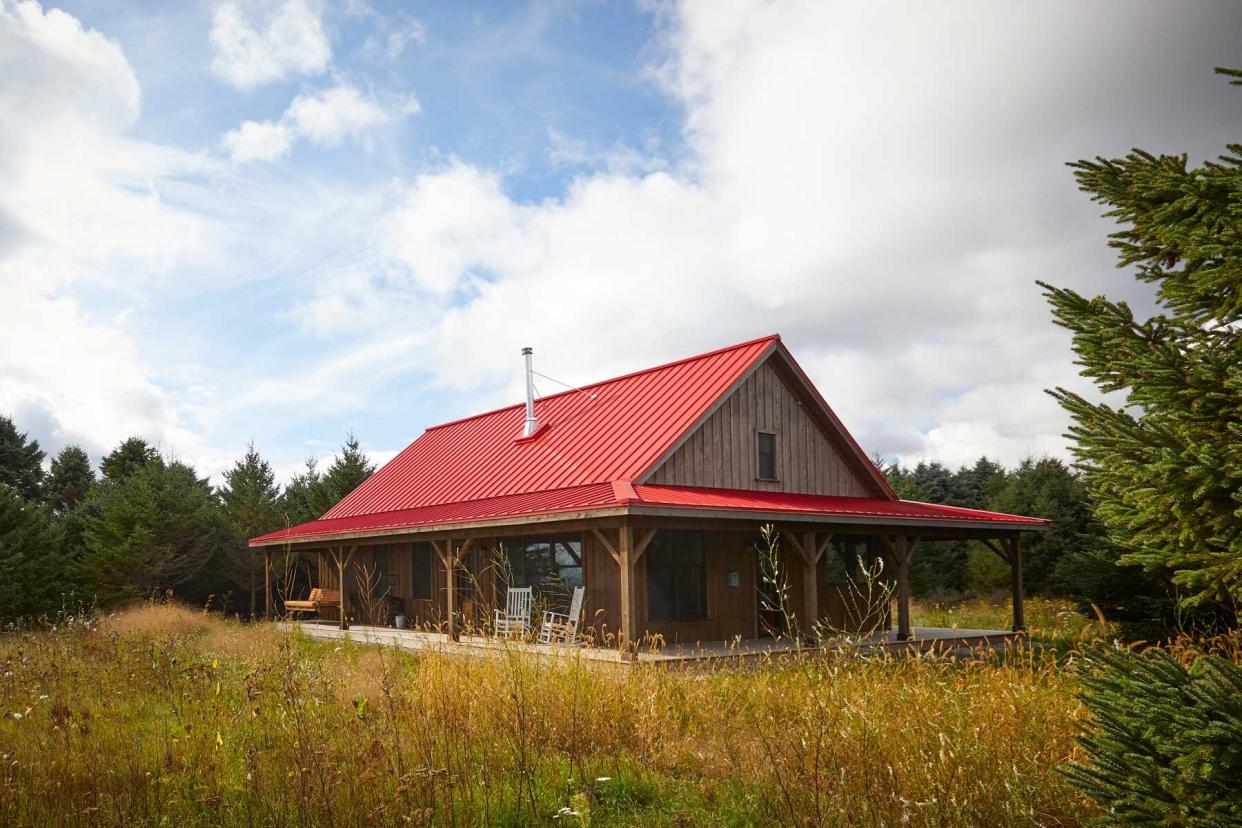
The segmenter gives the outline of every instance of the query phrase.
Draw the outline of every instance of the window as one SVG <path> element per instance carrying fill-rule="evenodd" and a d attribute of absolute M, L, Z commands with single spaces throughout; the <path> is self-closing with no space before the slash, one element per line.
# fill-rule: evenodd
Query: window
<path fill-rule="evenodd" d="M 412 575 L 413 599 L 418 600 L 432 600 L 432 549 L 429 543 L 421 542 L 413 544 L 413 571 Z"/>
<path fill-rule="evenodd" d="M 506 540 L 503 545 L 511 570 L 511 585 L 517 587 L 533 587 L 540 595 L 567 606 L 574 588 L 583 585 L 583 573 L 580 535 L 553 535 L 540 537 L 518 538 Z"/>
<path fill-rule="evenodd" d="M 706 582 L 706 564 L 702 533 L 693 531 L 663 530 L 657 533 L 646 553 L 648 610 L 648 618 L 653 621 L 691 621 L 707 618 Z"/>
<path fill-rule="evenodd" d="M 757 478 L 763 480 L 777 480 L 776 448 L 776 434 L 771 432 L 758 431 L 756 435 L 757 459 Z"/>
<path fill-rule="evenodd" d="M 387 545 L 379 545 L 372 548 L 372 566 L 373 592 L 376 597 L 380 597 L 386 593 L 396 595 L 399 591 L 399 574 L 392 556 L 391 547 Z"/>
<path fill-rule="evenodd" d="M 825 580 L 828 585 L 842 587 L 859 584 L 863 579 L 863 567 L 869 567 L 874 556 L 872 540 L 862 536 L 843 536 L 833 539 L 825 556 Z"/>

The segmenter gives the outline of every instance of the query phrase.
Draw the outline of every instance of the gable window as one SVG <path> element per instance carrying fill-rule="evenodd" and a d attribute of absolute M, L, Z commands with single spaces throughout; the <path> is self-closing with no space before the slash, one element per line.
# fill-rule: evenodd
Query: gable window
<path fill-rule="evenodd" d="M 707 617 L 706 585 L 707 581 L 702 532 L 675 530 L 661 530 L 654 537 L 646 553 L 648 616 L 651 621 L 687 621 L 700 620 Z"/>
<path fill-rule="evenodd" d="M 583 572 L 580 534 L 516 538 L 506 540 L 503 545 L 511 570 L 511 585 L 517 587 L 533 587 L 537 593 L 556 604 L 568 606 L 574 588 L 583 585 Z"/>
<path fill-rule="evenodd" d="M 424 542 L 418 542 L 413 545 L 413 561 L 412 584 L 414 600 L 432 600 L 432 553 L 431 544 Z"/>
<path fill-rule="evenodd" d="M 776 433 L 757 430 L 756 435 L 757 469 L 757 478 L 761 480 L 777 480 Z"/>

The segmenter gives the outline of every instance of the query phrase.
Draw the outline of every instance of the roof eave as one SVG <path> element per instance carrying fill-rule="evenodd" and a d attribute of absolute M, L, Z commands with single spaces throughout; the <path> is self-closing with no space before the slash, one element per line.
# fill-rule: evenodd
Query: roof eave
<path fill-rule="evenodd" d="M 250 548 L 298 546 L 375 538 L 428 535 L 473 529 L 526 525 L 628 515 L 655 517 L 689 517 L 734 520 L 749 520 L 867 526 L 895 526 L 936 529 L 961 529 L 986 532 L 991 529 L 1007 532 L 1041 532 L 1049 530 L 1049 522 L 1036 523 L 1014 521 L 911 517 L 892 515 L 852 515 L 796 510 L 773 510 L 711 507 L 628 504 L 614 506 L 418 526 L 392 527 L 308 535 L 291 538 L 252 539 L 249 543 Z"/>

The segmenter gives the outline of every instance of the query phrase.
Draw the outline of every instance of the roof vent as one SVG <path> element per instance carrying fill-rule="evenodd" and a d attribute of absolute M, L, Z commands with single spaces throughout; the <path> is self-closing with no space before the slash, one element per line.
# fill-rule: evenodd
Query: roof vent
<path fill-rule="evenodd" d="M 535 415 L 534 404 L 534 389 L 532 359 L 532 348 L 526 347 L 522 349 L 525 366 L 526 399 L 525 408 L 525 419 L 523 433 L 524 438 L 532 437 L 538 430 L 538 423 Z"/>

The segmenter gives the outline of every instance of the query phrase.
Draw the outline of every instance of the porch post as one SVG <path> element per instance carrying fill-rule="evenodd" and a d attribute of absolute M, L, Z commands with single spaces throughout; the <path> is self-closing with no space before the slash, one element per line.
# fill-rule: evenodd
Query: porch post
<path fill-rule="evenodd" d="M 816 635 L 816 626 L 818 622 L 818 600 L 817 565 L 818 561 L 816 537 L 814 532 L 805 532 L 803 536 L 802 544 L 803 580 L 803 588 L 804 596 L 803 600 L 804 626 L 803 634 L 804 638 L 814 639 Z"/>
<path fill-rule="evenodd" d="M 637 639 L 633 576 L 634 572 L 633 549 L 633 532 L 628 523 L 623 523 L 619 531 L 619 547 L 621 618 L 620 634 L 622 647 L 627 647 L 637 644 Z"/>
<path fill-rule="evenodd" d="M 1015 535 L 1009 542 L 1010 547 L 1009 551 L 1010 555 L 1013 622 L 1013 632 L 1024 632 L 1026 628 L 1024 618 L 1024 590 L 1022 568 L 1023 559 L 1020 536 Z"/>
<path fill-rule="evenodd" d="M 337 565 L 338 575 L 339 603 L 339 629 L 348 630 L 347 610 L 348 602 L 348 592 L 345 577 L 345 572 L 348 561 L 348 557 L 352 556 L 352 551 L 347 555 L 342 547 L 336 547 L 333 551 L 334 558 Z"/>
<path fill-rule="evenodd" d="M 448 538 L 444 541 L 446 552 L 443 561 L 446 568 L 446 590 L 447 633 L 450 640 L 457 640 L 457 633 L 455 619 L 455 576 L 456 562 L 452 539 Z"/>
<path fill-rule="evenodd" d="M 912 632 L 910 614 L 909 558 L 907 547 L 907 537 L 903 535 L 897 535 L 894 541 L 893 548 L 897 571 L 896 575 L 897 585 L 897 610 L 898 620 L 897 639 L 903 641 L 912 639 Z"/>
<path fill-rule="evenodd" d="M 266 620 L 271 620 L 273 611 L 272 592 L 271 573 L 272 565 L 270 547 L 264 547 L 264 583 L 265 587 L 264 608 L 264 616 Z"/>

